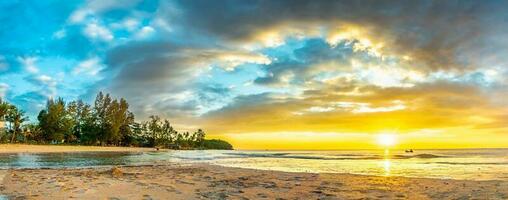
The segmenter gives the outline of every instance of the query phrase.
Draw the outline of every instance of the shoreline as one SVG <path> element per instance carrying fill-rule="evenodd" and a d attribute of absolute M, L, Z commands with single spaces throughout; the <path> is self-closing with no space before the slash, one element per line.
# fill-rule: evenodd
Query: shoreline
<path fill-rule="evenodd" d="M 50 145 L 42 144 L 44 145 L 28 144 L 0 144 L 0 154 L 28 153 L 68 153 L 91 152 L 146 152 L 157 151 L 153 148 L 141 147 L 116 147 L 94 146 L 72 145 Z M 161 149 L 161 151 L 168 151 L 165 149 Z"/>
<path fill-rule="evenodd" d="M 150 164 L 138 165 L 109 165 L 90 167 L 22 168 L 8 168 L 0 169 L 0 199 L 5 196 L 9 199 L 179 199 L 334 199 L 508 199 L 508 180 L 468 180 L 366 175 L 342 173 L 287 172 L 280 171 L 244 168 L 238 167 L 229 167 L 211 164 L 178 162 L 154 162 Z M 53 145 L 1 144 L 0 149 L 0 154 L 29 153 L 63 153 L 86 152 L 154 152 L 154 148 L 85 146 Z M 160 151 L 171 151 L 164 149 Z"/>
<path fill-rule="evenodd" d="M 38 199 L 66 199 L 70 198 L 87 199 L 235 199 L 362 199 L 367 198 L 376 199 L 508 199 L 508 181 L 483 181 L 419 178 L 373 176 L 369 175 L 283 172 L 279 171 L 247 169 L 204 164 L 169 163 L 165 165 L 109 167 L 75 169 L 71 168 L 59 169 L 14 169 L 0 170 L 0 194 L 15 199 L 19 198 Z"/>

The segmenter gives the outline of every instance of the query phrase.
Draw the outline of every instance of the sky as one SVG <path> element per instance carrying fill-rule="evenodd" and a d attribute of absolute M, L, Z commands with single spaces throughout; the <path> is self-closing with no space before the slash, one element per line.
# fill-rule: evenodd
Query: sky
<path fill-rule="evenodd" d="M 139 122 L 154 114 L 169 119 L 177 129 L 188 130 L 203 128 L 210 138 L 226 139 L 239 149 L 360 149 L 379 148 L 379 135 L 389 135 L 397 140 L 392 148 L 481 148 L 508 147 L 508 1 L 396 1 L 360 0 L 350 1 L 246 0 L 242 1 L 172 0 L 73 0 L 2 0 L 0 7 L 0 97 L 22 108 L 33 120 L 48 98 L 61 97 L 68 101 L 79 99 L 91 102 L 100 90 L 126 99 Z"/>

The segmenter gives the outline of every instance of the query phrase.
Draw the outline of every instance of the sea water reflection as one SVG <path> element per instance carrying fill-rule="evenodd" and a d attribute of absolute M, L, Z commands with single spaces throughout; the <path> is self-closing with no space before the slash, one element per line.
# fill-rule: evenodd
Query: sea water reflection
<path fill-rule="evenodd" d="M 49 168 L 72 167 L 89 167 L 111 165 L 135 165 L 151 163 L 154 160 L 150 159 L 150 154 L 145 155 L 141 153 L 113 152 L 82 152 L 80 153 L 27 153 L 5 154 L 0 154 L 0 168 Z"/>
<path fill-rule="evenodd" d="M 224 166 L 295 172 L 331 173 L 345 173 L 387 176 L 397 176 L 443 178 L 485 180 L 508 180 L 508 149 L 462 149 L 460 150 L 419 150 L 409 154 L 404 151 L 392 150 L 387 154 L 382 150 L 328 151 L 216 151 L 212 150 L 200 151 L 178 151 L 131 153 L 94 152 L 84 153 L 54 153 L 32 154 L 28 153 L 8 154 L 0 154 L 0 168 L 56 168 L 91 167 L 115 165 L 142 165 L 161 164 L 174 162 L 183 163 L 206 163 Z"/>

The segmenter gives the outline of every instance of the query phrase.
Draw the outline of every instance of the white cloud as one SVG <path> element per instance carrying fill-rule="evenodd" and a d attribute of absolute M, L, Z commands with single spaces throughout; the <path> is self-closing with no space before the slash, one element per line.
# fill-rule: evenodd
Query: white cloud
<path fill-rule="evenodd" d="M 4 99 L 9 88 L 9 85 L 5 83 L 0 83 L 0 98 Z"/>
<path fill-rule="evenodd" d="M 144 27 L 140 29 L 137 33 L 135 37 L 139 39 L 143 39 L 149 37 L 155 33 L 155 29 L 150 26 L 144 26 Z"/>
<path fill-rule="evenodd" d="M 169 24 L 169 23 L 165 21 L 166 20 L 159 18 L 157 18 L 153 20 L 154 23 L 153 24 L 160 29 L 164 30 L 168 32 L 174 31 L 173 30 L 173 29 Z"/>
<path fill-rule="evenodd" d="M 353 59 L 351 61 L 351 66 L 354 73 L 354 77 L 359 80 L 378 86 L 383 87 L 413 87 L 417 83 L 424 82 L 426 79 L 426 75 L 418 71 L 400 66 L 391 64 L 381 63 L 377 63 L 373 64 L 369 63 L 363 63 Z"/>
<path fill-rule="evenodd" d="M 65 37 L 66 35 L 66 30 L 64 29 L 60 29 L 62 30 L 57 31 L 53 34 L 53 38 L 60 39 Z"/>
<path fill-rule="evenodd" d="M 389 112 L 406 109 L 406 105 L 401 100 L 397 100 L 390 102 L 390 105 L 384 106 L 372 106 L 371 103 L 359 102 L 349 102 L 347 101 L 331 103 L 326 106 L 313 106 L 302 111 L 293 112 L 293 114 L 298 115 L 302 115 L 308 113 L 319 113 L 330 112 L 338 110 L 354 113 L 368 113 L 385 112 Z"/>
<path fill-rule="evenodd" d="M 399 101 L 395 101 L 394 100 L 393 105 L 382 107 L 371 107 L 368 105 L 364 105 L 357 107 L 352 110 L 353 113 L 366 113 L 385 112 L 390 112 L 400 110 L 402 110 L 406 108 L 405 104 L 402 103 L 404 102 Z"/>
<path fill-rule="evenodd" d="M 57 83 L 58 81 L 52 77 L 47 75 L 33 75 L 25 78 L 25 80 L 29 81 L 32 84 L 38 87 L 41 89 L 40 93 L 45 95 L 45 96 L 49 98 L 57 96 L 56 95 L 57 87 Z"/>
<path fill-rule="evenodd" d="M 83 22 L 86 18 L 87 16 L 92 14 L 92 11 L 88 9 L 79 9 L 75 11 L 74 11 L 69 18 L 69 22 L 72 23 L 79 23 Z"/>
<path fill-rule="evenodd" d="M 326 107 L 316 106 L 312 106 L 314 107 L 310 107 L 310 108 L 306 110 L 309 112 L 329 112 L 335 110 L 335 108 L 333 107 Z"/>
<path fill-rule="evenodd" d="M 48 86 L 52 87 L 56 86 L 56 82 L 52 77 L 45 75 L 40 75 L 34 78 L 34 80 L 36 80 L 41 83 Z"/>
<path fill-rule="evenodd" d="M 234 52 L 224 52 L 226 53 L 221 53 L 217 56 L 218 62 L 217 64 L 221 67 L 228 71 L 233 71 L 237 66 L 248 63 L 257 64 L 270 64 L 271 60 L 266 56 L 261 54 L 248 53 Z"/>
<path fill-rule="evenodd" d="M 37 58 L 35 57 L 19 57 L 18 59 L 20 63 L 24 66 L 25 70 L 29 72 L 30 73 L 34 74 L 39 72 L 39 71 L 38 67 L 35 64 L 37 60 Z"/>
<path fill-rule="evenodd" d="M 127 30 L 132 31 L 138 28 L 139 24 L 139 20 L 133 18 L 129 18 L 129 19 L 124 20 L 122 24 L 123 24 L 123 25 Z"/>
<path fill-rule="evenodd" d="M 102 69 L 104 68 L 103 64 L 101 64 L 100 60 L 98 57 L 94 57 L 83 61 L 81 62 L 74 68 L 73 73 L 74 75 L 81 74 L 86 74 L 94 76 L 95 75 Z"/>
<path fill-rule="evenodd" d="M 84 30 L 84 34 L 88 37 L 92 39 L 98 39 L 106 41 L 111 41 L 114 37 L 110 30 L 107 28 L 103 26 L 102 26 L 96 22 L 91 22 L 93 23 L 88 24 Z"/>

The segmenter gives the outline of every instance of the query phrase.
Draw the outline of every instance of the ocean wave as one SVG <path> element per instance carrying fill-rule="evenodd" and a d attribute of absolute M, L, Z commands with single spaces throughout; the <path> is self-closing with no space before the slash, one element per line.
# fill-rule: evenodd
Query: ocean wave
<path fill-rule="evenodd" d="M 425 159 L 434 158 L 438 158 L 449 157 L 447 156 L 432 154 L 416 154 L 414 155 L 393 155 L 392 159 L 393 158 L 398 159 L 402 159 L 419 158 Z"/>
<path fill-rule="evenodd" d="M 289 153 L 226 153 L 227 155 L 232 156 L 231 158 L 235 157 L 248 158 L 275 158 L 294 159 L 298 159 L 321 160 L 373 160 L 386 159 L 385 155 L 360 155 L 354 154 L 336 155 L 338 154 L 332 155 L 301 155 L 297 154 L 297 155 Z M 431 154 L 416 154 L 414 155 L 392 155 L 388 157 L 391 159 L 405 159 L 418 158 L 423 159 L 440 158 L 447 157 L 447 156 Z"/>
<path fill-rule="evenodd" d="M 244 157 L 255 158 L 277 158 L 296 159 L 300 159 L 321 160 L 351 160 L 372 159 L 381 159 L 381 157 L 377 156 L 364 156 L 354 155 L 358 157 L 351 157 L 351 155 L 346 156 L 342 157 L 338 156 L 330 157 L 330 156 L 308 155 L 295 155 L 288 153 L 262 153 L 264 154 L 256 153 L 227 153 L 228 155 Z"/>
<path fill-rule="evenodd" d="M 466 162 L 433 162 L 430 164 L 440 164 L 457 165 L 508 165 L 508 162 L 476 162 L 472 163 Z"/>

